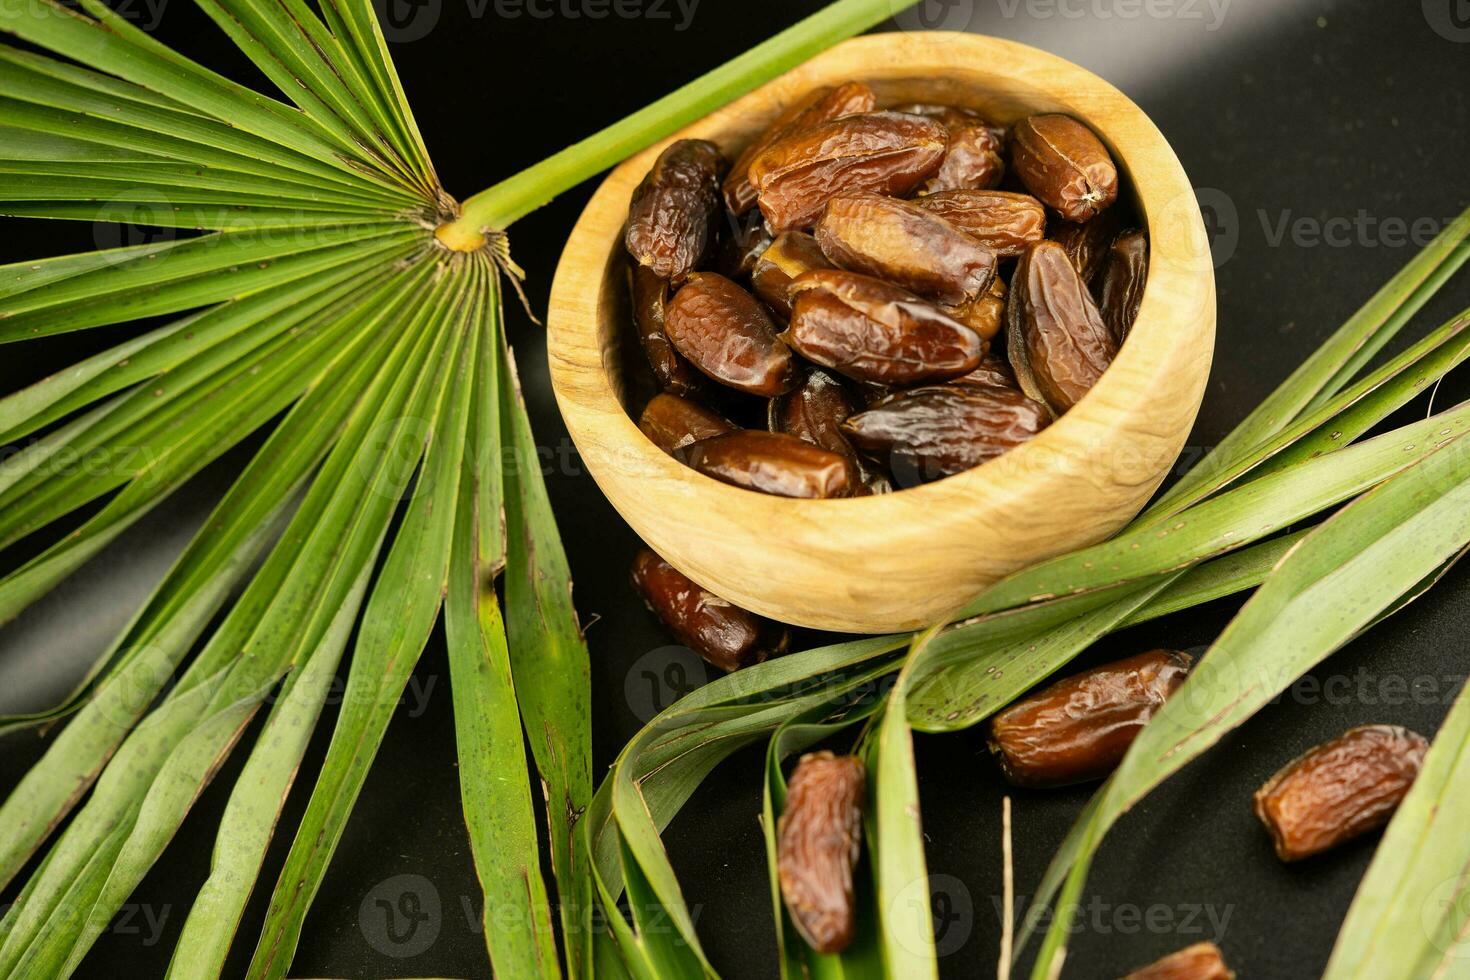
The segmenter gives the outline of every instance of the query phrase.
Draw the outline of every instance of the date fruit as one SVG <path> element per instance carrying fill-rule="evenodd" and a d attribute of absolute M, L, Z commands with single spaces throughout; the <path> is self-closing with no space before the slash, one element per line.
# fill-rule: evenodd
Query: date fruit
<path fill-rule="evenodd" d="M 956 307 L 942 306 L 943 311 L 976 332 L 987 342 L 992 341 L 999 333 L 1004 320 L 1008 290 L 1004 280 L 999 276 L 995 276 L 984 294 L 971 301 Z"/>
<path fill-rule="evenodd" d="M 768 402 L 768 430 L 794 436 L 819 447 L 851 458 L 857 468 L 861 485 L 854 490 L 855 495 L 886 492 L 892 488 L 888 479 L 859 455 L 841 431 L 841 423 L 867 406 L 864 393 L 853 383 L 815 367 L 800 387 Z"/>
<path fill-rule="evenodd" d="M 1177 951 L 1149 965 L 1129 973 L 1123 980 L 1234 980 L 1235 973 L 1226 966 L 1220 949 L 1213 942 L 1201 942 Z"/>
<path fill-rule="evenodd" d="M 866 791 L 866 772 L 862 761 L 853 756 L 839 757 L 826 750 L 803 755 L 789 779 L 784 808 L 777 824 L 777 871 L 781 895 L 795 928 L 811 948 L 822 954 L 836 954 L 846 949 L 853 939 L 855 919 L 853 873 L 860 853 L 863 809 Z"/>
<path fill-rule="evenodd" d="M 998 257 L 1011 257 L 1019 255 L 1046 235 L 1046 212 L 1040 202 L 1030 195 L 996 190 L 951 190 L 927 195 L 915 200 L 914 204 L 941 217 L 973 238 Z"/>
<path fill-rule="evenodd" d="M 1007 311 L 1007 350 L 1023 391 L 1047 404 L 1058 416 L 1068 410 L 1088 392 L 1115 358 L 1118 348 L 1091 295 L 1061 246 L 1051 241 L 1041 241 L 1021 257 L 1013 276 Z"/>
<path fill-rule="evenodd" d="M 852 496 L 859 486 L 860 477 L 852 458 L 819 447 L 794 436 L 758 430 L 742 430 L 695 443 L 683 450 L 685 462 L 694 469 L 725 483 L 777 496 L 800 498 L 827 498 Z"/>
<path fill-rule="evenodd" d="M 667 336 L 665 328 L 666 312 L 669 297 L 667 282 L 648 267 L 634 264 L 630 271 L 630 287 L 636 326 L 640 344 L 661 389 L 682 396 L 694 395 L 708 387 L 707 379 L 676 351 Z"/>
<path fill-rule="evenodd" d="M 725 180 L 723 191 L 726 207 L 737 216 L 746 213 L 756 202 L 756 191 L 749 178 L 750 164 L 766 149 L 776 142 L 790 135 L 843 116 L 872 112 L 876 106 L 875 94 L 867 85 L 859 82 L 849 82 L 835 87 L 821 87 L 799 100 L 790 107 L 740 154 Z"/>
<path fill-rule="evenodd" d="M 638 423 L 639 429 L 665 453 L 673 454 L 696 442 L 735 431 L 738 427 L 718 413 L 692 400 L 667 393 L 660 393 L 650 400 L 641 415 Z"/>
<path fill-rule="evenodd" d="M 789 633 L 785 627 L 738 607 L 700 587 L 651 550 L 643 549 L 635 558 L 632 571 L 633 584 L 647 606 L 679 643 L 693 650 L 708 662 L 722 670 L 733 671 L 759 663 L 785 652 L 789 644 Z"/>
<path fill-rule="evenodd" d="M 1169 696 L 1184 682 L 1193 660 L 1187 655 L 1176 651 L 1156 650 L 1067 677 L 1025 697 L 991 718 L 989 745 L 1007 779 L 1016 786 L 1039 788 L 1064 786 L 1104 778 L 1116 767 L 1137 735 Z"/>
<path fill-rule="evenodd" d="M 664 330 L 677 351 L 698 369 L 716 381 L 751 394 L 773 397 L 793 388 L 800 380 L 800 371 L 788 347 L 777 337 L 775 324 L 758 300 L 732 281 L 715 273 L 692 273 L 667 306 Z"/>
<path fill-rule="evenodd" d="M 1122 230 L 1122 219 L 1117 209 L 1110 209 L 1090 220 L 1077 225 L 1066 221 L 1056 221 L 1048 236 L 1062 246 L 1083 280 L 1091 286 L 1101 270 L 1112 242 Z"/>
<path fill-rule="evenodd" d="M 792 285 L 797 293 L 788 330 L 782 337 L 805 358 L 859 381 L 882 385 L 907 385 L 959 376 L 977 368 L 986 346 L 980 335 L 912 293 L 891 284 L 861 274 L 837 270 L 820 270 L 804 274 Z"/>
<path fill-rule="evenodd" d="M 813 234 L 826 257 L 841 268 L 874 276 L 946 304 L 962 304 L 973 300 L 987 289 L 995 274 L 995 255 L 971 236 L 939 216 L 912 203 L 872 193 L 842 194 L 831 199 Z"/>
<path fill-rule="evenodd" d="M 832 267 L 815 238 L 805 232 L 786 232 L 777 237 L 757 261 L 752 273 L 752 285 L 757 295 L 781 317 L 789 319 L 793 297 L 791 287 L 794 280 L 805 272 Z"/>
<path fill-rule="evenodd" d="M 773 233 L 809 227 L 820 217 L 828 201 L 839 194 L 866 191 L 892 195 L 905 195 L 938 170 L 946 150 L 948 135 L 944 125 L 920 116 L 889 112 L 845 116 L 782 138 L 758 154 L 749 167 L 749 178 L 756 188 L 761 209 Z"/>
<path fill-rule="evenodd" d="M 1045 114 L 1026 118 L 1016 124 L 1011 134 L 1011 167 L 1029 192 L 1068 221 L 1082 222 L 1094 217 L 1114 203 L 1118 193 L 1118 172 L 1106 148 L 1090 129 L 1072 117 L 1059 114 Z"/>
<path fill-rule="evenodd" d="M 943 105 L 915 104 L 899 107 L 895 110 L 926 116 L 944 124 L 949 135 L 946 155 L 937 173 L 923 186 L 922 193 L 928 194 L 963 188 L 984 189 L 993 188 L 1001 182 L 1005 172 L 1003 156 L 1004 132 L 1001 128 L 990 125 L 976 113 L 959 107 Z"/>
<path fill-rule="evenodd" d="M 625 246 L 634 259 L 663 278 L 677 283 L 698 265 L 705 254 L 711 238 L 712 224 L 720 206 L 719 183 L 726 163 L 715 144 L 702 140 L 679 140 L 665 149 L 633 194 L 625 236 Z"/>
<path fill-rule="evenodd" d="M 1254 811 L 1272 836 L 1277 856 L 1283 861 L 1293 861 L 1312 856 L 1386 824 L 1419 773 L 1428 744 L 1422 736 L 1396 725 L 1367 725 L 1351 729 L 1334 739 L 1310 750 L 1281 769 L 1254 794 Z"/>
<path fill-rule="evenodd" d="M 847 419 L 840 428 L 854 446 L 887 463 L 901 484 L 927 482 L 970 469 L 1024 443 L 1044 428 L 1050 420 L 1047 410 L 1014 387 L 953 383 L 904 390 Z"/>
<path fill-rule="evenodd" d="M 1126 339 L 1138 314 L 1146 284 L 1148 271 L 1148 243 L 1146 233 L 1135 230 L 1120 235 L 1109 250 L 1098 283 L 1098 306 L 1103 319 L 1119 347 Z"/>
<path fill-rule="evenodd" d="M 718 242 L 711 266 L 713 270 L 733 280 L 740 280 L 750 276 L 758 259 L 769 247 L 774 239 L 767 229 L 763 217 L 757 209 L 742 216 L 727 215 L 730 224 L 717 237 Z"/>
<path fill-rule="evenodd" d="M 1006 360 L 995 352 L 988 352 L 974 371 L 950 380 L 947 384 L 958 385 L 972 384 L 1015 389 L 1020 390 L 1015 376 Z"/>

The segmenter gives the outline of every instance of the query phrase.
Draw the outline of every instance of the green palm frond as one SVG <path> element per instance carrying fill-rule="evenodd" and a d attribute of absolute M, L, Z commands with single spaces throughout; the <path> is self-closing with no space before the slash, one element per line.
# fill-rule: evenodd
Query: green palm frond
<path fill-rule="evenodd" d="M 519 286 L 504 231 L 511 221 L 588 176 L 891 11 L 887 0 L 844 0 L 643 112 L 460 206 L 440 185 L 370 4 L 361 0 L 199 0 L 200 7 L 287 100 L 254 92 L 164 46 L 98 0 L 80 0 L 80 10 L 45 0 L 0 8 L 0 29 L 28 47 L 0 46 L 0 215 L 128 223 L 170 230 L 161 241 L 0 266 L 0 345 L 120 324 L 139 324 L 119 343 L 0 400 L 0 442 L 25 441 L 0 478 L 0 549 L 37 539 L 44 546 L 0 580 L 0 624 L 12 620 L 230 449 L 263 435 L 263 443 L 171 569 L 69 697 L 42 712 L 0 718 L 0 730 L 63 721 L 0 809 L 0 883 L 14 880 L 45 850 L 0 924 L 0 976 L 67 975 L 157 859 L 230 751 L 247 753 L 218 829 L 210 874 L 193 901 L 169 970 L 180 978 L 220 974 L 335 674 L 345 668 L 348 683 L 324 764 L 304 788 L 311 795 L 272 897 L 249 975 L 285 976 L 306 917 L 401 692 L 442 611 L 448 633 L 465 816 L 486 902 L 486 945 L 498 973 L 519 977 L 589 974 L 594 877 L 579 820 L 592 799 L 588 657 L 502 324 L 502 289 Z M 531 769 L 548 791 L 549 830 L 537 832 Z M 544 840 L 556 882 L 543 882 L 537 853 Z M 86 517 L 61 537 L 50 529 L 81 510 Z M 60 466 L 74 458 L 105 458 L 105 467 Z M 559 907 L 560 956 L 548 895 Z"/>

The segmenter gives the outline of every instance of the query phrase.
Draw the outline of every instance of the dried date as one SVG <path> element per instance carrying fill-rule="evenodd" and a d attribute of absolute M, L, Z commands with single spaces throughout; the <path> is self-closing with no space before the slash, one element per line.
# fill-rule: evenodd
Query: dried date
<path fill-rule="evenodd" d="M 1129 973 L 1123 980 L 1234 980 L 1235 973 L 1226 966 L 1220 949 L 1213 942 L 1201 942 L 1177 951 L 1149 965 Z"/>
<path fill-rule="evenodd" d="M 999 333 L 1004 321 L 1008 289 L 1001 276 L 995 276 L 984 294 L 971 301 L 956 307 L 941 306 L 944 312 L 973 330 L 988 342 L 994 339 Z"/>
<path fill-rule="evenodd" d="M 715 273 L 693 273 L 668 305 L 664 330 L 677 351 L 702 372 L 722 384 L 753 394 L 771 398 L 793 388 L 800 380 L 800 372 L 788 347 L 777 337 L 774 322 L 758 300 L 735 283 Z"/>
<path fill-rule="evenodd" d="M 821 448 L 852 458 L 858 471 L 862 487 L 854 492 L 885 492 L 891 488 L 886 477 L 858 455 L 841 430 L 841 423 L 867 406 L 864 393 L 851 382 L 815 367 L 800 387 L 768 402 L 768 429 L 795 436 Z"/>
<path fill-rule="evenodd" d="M 638 423 L 640 430 L 664 452 L 673 454 L 696 442 L 735 431 L 737 427 L 719 413 L 689 399 L 666 393 L 660 393 L 650 400 L 641 415 Z"/>
<path fill-rule="evenodd" d="M 931 481 L 975 467 L 1027 441 L 1049 424 L 1049 412 L 1015 388 L 973 384 L 944 384 L 901 391 L 843 422 L 842 430 L 854 446 L 887 463 L 901 484 Z"/>
<path fill-rule="evenodd" d="M 930 194 L 915 200 L 914 204 L 943 218 L 978 241 L 998 257 L 1011 257 L 1019 255 L 1046 235 L 1046 212 L 1041 203 L 1030 195 L 996 190 L 975 190 L 963 189 Z"/>
<path fill-rule="evenodd" d="M 1254 811 L 1271 834 L 1278 857 L 1287 862 L 1312 856 L 1386 824 L 1416 779 L 1429 745 L 1421 735 L 1395 725 L 1368 725 L 1353 728 L 1332 740 L 1314 748 L 1285 766 L 1261 787 L 1254 796 Z"/>
<path fill-rule="evenodd" d="M 1048 236 L 1062 246 L 1085 283 L 1092 284 L 1101 270 L 1111 243 L 1122 229 L 1122 218 L 1118 209 L 1110 209 L 1079 225 L 1063 220 L 1056 221 Z"/>
<path fill-rule="evenodd" d="M 742 216 L 728 216 L 730 226 L 719 236 L 712 265 L 713 270 L 733 280 L 741 280 L 750 276 L 758 259 L 773 244 L 774 238 L 767 229 L 763 217 L 757 209 Z"/>
<path fill-rule="evenodd" d="M 715 144 L 701 140 L 680 140 L 666 148 L 633 194 L 625 236 L 626 249 L 638 263 L 648 267 L 661 277 L 677 283 L 700 263 L 709 245 L 714 219 L 720 206 L 719 183 L 726 164 Z"/>
<path fill-rule="evenodd" d="M 777 825 L 777 871 L 781 895 L 795 927 L 810 947 L 822 954 L 836 954 L 846 949 L 853 939 L 855 920 L 853 873 L 861 850 L 862 814 L 866 790 L 866 771 L 858 757 L 838 757 L 824 750 L 802 756 L 789 781 L 784 808 Z"/>
<path fill-rule="evenodd" d="M 757 430 L 743 430 L 694 443 L 683 450 L 685 463 L 698 471 L 728 484 L 777 496 L 800 498 L 828 498 L 852 496 L 860 484 L 860 476 L 851 458 L 819 447 L 794 436 Z"/>
<path fill-rule="evenodd" d="M 1184 682 L 1192 662 L 1190 656 L 1176 651 L 1156 650 L 1065 678 L 1021 699 L 991 719 L 989 745 L 1007 779 L 1017 786 L 1040 788 L 1063 786 L 1104 778 L 1116 767 L 1139 732 L 1170 695 Z"/>
<path fill-rule="evenodd" d="M 944 126 L 925 117 L 891 112 L 877 112 L 843 117 L 779 139 L 759 154 L 750 165 L 749 178 L 757 190 L 760 207 L 772 231 L 779 232 L 808 227 L 819 218 L 828 201 L 839 194 L 866 191 L 894 195 L 905 195 L 938 170 L 947 146 L 948 134 Z"/>
<path fill-rule="evenodd" d="M 707 379 L 675 350 L 665 331 L 666 312 L 669 296 L 668 283 L 650 268 L 635 263 L 630 271 L 630 288 L 639 343 L 661 389 L 682 396 L 690 396 L 701 392 L 708 387 Z"/>
<path fill-rule="evenodd" d="M 1090 390 L 1117 355 L 1116 342 L 1104 323 L 1093 298 L 1061 246 L 1044 240 L 1033 247 L 1021 258 L 1013 276 L 1007 310 L 1007 350 L 1023 391 L 1047 404 L 1058 416 L 1068 410 Z"/>
<path fill-rule="evenodd" d="M 959 377 L 950 380 L 947 384 L 958 385 L 972 384 L 1005 388 L 1020 389 L 1010 366 L 1003 357 L 992 351 L 987 353 L 975 370 Z"/>
<path fill-rule="evenodd" d="M 881 385 L 905 385 L 956 377 L 977 368 L 986 346 L 980 335 L 912 293 L 872 277 L 839 270 L 820 270 L 804 274 L 792 285 L 797 293 L 788 330 L 783 336 L 805 358 L 859 381 Z"/>
<path fill-rule="evenodd" d="M 790 319 L 793 296 L 790 288 L 794 280 L 804 273 L 818 269 L 830 268 L 831 264 L 812 235 L 802 232 L 786 232 L 777 237 L 757 261 L 752 273 L 752 285 L 757 295 L 780 316 Z"/>
<path fill-rule="evenodd" d="M 723 193 L 727 208 L 737 216 L 746 213 L 756 202 L 756 191 L 749 178 L 750 164 L 768 147 L 787 136 L 843 116 L 872 112 L 876 105 L 875 95 L 867 85 L 857 82 L 848 82 L 835 87 L 820 87 L 791 106 L 740 154 L 726 178 Z"/>
<path fill-rule="evenodd" d="M 651 550 L 644 549 L 635 558 L 632 571 L 634 585 L 647 606 L 679 643 L 690 648 L 719 669 L 733 671 L 759 663 L 785 652 L 789 644 L 789 633 L 785 627 L 743 609 L 713 594 L 688 578 Z"/>
<path fill-rule="evenodd" d="M 839 267 L 877 277 L 943 303 L 958 304 L 973 301 L 987 289 L 995 274 L 995 255 L 971 236 L 938 215 L 912 203 L 872 193 L 842 194 L 830 200 L 815 230 L 815 237 L 825 256 Z"/>
<path fill-rule="evenodd" d="M 1106 148 L 1090 129 L 1072 117 L 1059 114 L 1045 114 L 1026 118 L 1016 124 L 1011 135 L 1011 166 L 1023 184 L 1033 195 L 1068 221 L 1079 222 L 1088 220 L 1112 205 L 1118 194 L 1118 172 Z"/>
<path fill-rule="evenodd" d="M 1098 283 L 1098 300 L 1099 310 L 1114 339 L 1119 346 L 1125 341 L 1136 319 L 1141 303 L 1148 275 L 1148 241 L 1145 232 L 1134 230 L 1120 235 L 1109 250 Z"/>

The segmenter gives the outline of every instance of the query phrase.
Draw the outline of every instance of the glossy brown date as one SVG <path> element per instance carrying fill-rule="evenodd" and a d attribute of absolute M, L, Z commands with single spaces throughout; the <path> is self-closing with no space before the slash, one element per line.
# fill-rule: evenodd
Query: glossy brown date
<path fill-rule="evenodd" d="M 695 470 L 732 485 L 777 496 L 800 498 L 832 498 L 852 496 L 860 484 L 859 472 L 849 457 L 819 447 L 794 436 L 757 430 L 742 430 L 695 443 L 682 450 L 684 461 Z"/>
<path fill-rule="evenodd" d="M 664 331 L 677 351 L 704 374 L 726 385 L 754 395 L 773 397 L 793 388 L 800 380 L 800 370 L 787 346 L 777 337 L 775 323 L 757 299 L 732 281 L 715 273 L 692 273 L 667 306 Z"/>
<path fill-rule="evenodd" d="M 630 286 L 635 322 L 640 344 L 661 389 L 682 396 L 694 395 L 709 387 L 708 379 L 677 352 L 666 334 L 665 325 L 669 294 L 667 281 L 648 267 L 634 264 L 630 271 Z"/>
<path fill-rule="evenodd" d="M 711 664 L 723 670 L 732 671 L 758 663 L 785 652 L 789 644 L 789 634 L 785 627 L 736 606 L 706 590 L 688 578 L 651 550 L 643 549 L 635 558 L 632 571 L 633 584 L 647 606 L 679 643 L 693 650 Z"/>
<path fill-rule="evenodd" d="M 898 392 L 869 409 L 847 419 L 841 429 L 853 445 L 887 464 L 901 484 L 928 482 L 972 468 L 1026 442 L 1049 424 L 1048 410 L 1013 387 L 954 383 L 916 388 Z"/>
<path fill-rule="evenodd" d="M 923 193 L 928 194 L 959 189 L 990 189 L 1000 184 L 1005 172 L 1001 131 L 974 114 L 951 107 L 943 107 L 940 113 L 932 116 L 945 124 L 949 136 L 946 154 L 936 174 L 924 184 Z"/>
<path fill-rule="evenodd" d="M 757 261 L 752 272 L 752 285 L 757 295 L 780 316 L 790 319 L 793 296 L 791 290 L 793 281 L 802 274 L 818 269 L 830 268 L 831 264 L 812 235 L 802 232 L 786 232 L 777 237 Z"/>
<path fill-rule="evenodd" d="M 1149 965 L 1129 973 L 1123 980 L 1234 980 L 1236 974 L 1226 966 L 1221 950 L 1213 942 L 1201 942 L 1177 951 Z"/>
<path fill-rule="evenodd" d="M 784 137 L 761 152 L 750 165 L 749 178 L 757 190 L 760 207 L 772 231 L 779 232 L 809 227 L 819 218 L 828 201 L 839 194 L 866 191 L 891 195 L 905 195 L 938 170 L 947 146 L 948 134 L 944 126 L 925 117 L 891 112 L 877 112 L 843 117 Z"/>
<path fill-rule="evenodd" d="M 755 203 L 758 196 L 749 178 L 750 164 L 766 149 L 776 142 L 790 135 L 843 116 L 871 112 L 876 106 L 876 97 L 868 85 L 858 82 L 848 82 L 835 87 L 820 87 L 796 102 L 784 112 L 755 140 L 740 154 L 725 180 L 723 194 L 726 206 L 734 215 L 744 215 Z"/>
<path fill-rule="evenodd" d="M 861 760 L 853 756 L 839 757 L 826 750 L 803 755 L 789 779 L 784 808 L 777 824 L 777 874 L 783 901 L 797 931 L 811 948 L 822 954 L 836 954 L 846 949 L 853 939 L 855 920 L 853 874 L 861 849 L 863 812 L 866 790 L 866 771 Z"/>
<path fill-rule="evenodd" d="M 963 189 L 930 194 L 915 200 L 914 204 L 941 217 L 973 238 L 998 257 L 1011 257 L 1019 255 L 1046 235 L 1046 212 L 1040 202 L 1030 195 L 1004 191 Z"/>
<path fill-rule="evenodd" d="M 680 140 L 664 150 L 632 196 L 625 236 L 626 251 L 640 264 L 648 267 L 661 277 L 677 283 L 700 263 L 708 248 L 712 232 L 712 224 L 720 205 L 719 182 L 726 163 L 715 144 L 702 140 Z"/>
<path fill-rule="evenodd" d="M 768 402 L 768 429 L 794 436 L 819 447 L 852 458 L 860 478 L 860 487 L 855 488 L 854 494 L 885 492 L 892 487 L 882 472 L 860 457 L 841 430 L 841 424 L 853 414 L 864 410 L 866 403 L 864 392 L 854 383 L 818 368 L 812 368 L 800 387 Z"/>
<path fill-rule="evenodd" d="M 907 385 L 959 376 L 977 368 L 986 346 L 977 333 L 910 292 L 872 277 L 839 270 L 821 270 L 804 274 L 793 285 L 796 297 L 788 330 L 783 336 L 805 358 L 859 381 L 881 385 Z"/>
<path fill-rule="evenodd" d="M 738 427 L 717 412 L 689 399 L 666 393 L 660 393 L 650 400 L 641 415 L 638 423 L 640 430 L 664 452 L 673 454 L 696 442 L 735 431 Z"/>
<path fill-rule="evenodd" d="M 742 216 L 726 215 L 728 223 L 717 237 L 718 242 L 711 265 L 713 270 L 733 280 L 743 280 L 751 275 L 758 260 L 775 239 L 766 228 L 763 217 L 757 209 Z"/>
<path fill-rule="evenodd" d="M 995 276 L 995 255 L 971 236 L 938 215 L 912 203 L 872 193 L 842 194 L 830 200 L 813 234 L 826 257 L 841 268 L 877 277 L 939 302 L 955 304 L 971 302 L 983 293 Z"/>
<path fill-rule="evenodd" d="M 1062 246 L 1085 283 L 1092 284 L 1100 272 L 1112 242 L 1122 230 L 1122 216 L 1118 209 L 1109 209 L 1096 217 L 1080 224 L 1076 224 L 1062 220 L 1055 221 L 1047 236 Z"/>
<path fill-rule="evenodd" d="M 986 354 L 977 368 L 973 371 L 950 380 L 947 384 L 958 385 L 970 384 L 1006 388 L 1019 389 L 1014 373 L 1005 358 L 992 351 Z"/>
<path fill-rule="evenodd" d="M 1192 662 L 1190 656 L 1176 651 L 1156 650 L 1068 677 L 1027 696 L 991 718 L 989 745 L 1007 779 L 1015 785 L 1036 788 L 1064 786 L 1104 778 L 1116 767 L 1139 732 L 1171 694 L 1184 682 Z"/>
<path fill-rule="evenodd" d="M 1104 321 L 1119 347 L 1125 341 L 1138 314 L 1147 280 L 1148 270 L 1148 241 L 1145 232 L 1134 230 L 1119 236 L 1108 251 L 1098 282 L 1098 307 Z"/>
<path fill-rule="evenodd" d="M 1420 735 L 1397 725 L 1368 725 L 1353 728 L 1327 743 L 1315 747 L 1280 770 L 1254 794 L 1254 811 L 1272 836 L 1277 856 L 1283 861 L 1293 861 L 1315 855 L 1386 824 L 1411 787 L 1420 770 L 1429 743 Z"/>
<path fill-rule="evenodd" d="M 1060 245 L 1043 240 L 1022 256 L 1013 275 L 1007 310 L 1007 352 L 1023 391 L 1047 404 L 1058 416 L 1068 410 L 1091 389 L 1116 356 L 1117 346 L 1090 293 Z"/>
<path fill-rule="evenodd" d="M 1029 192 L 1068 221 L 1081 222 L 1090 219 L 1113 204 L 1118 194 L 1118 172 L 1106 148 L 1090 129 L 1072 117 L 1059 114 L 1045 114 L 1026 118 L 1014 125 L 1011 136 L 1011 167 Z"/>
<path fill-rule="evenodd" d="M 995 276 L 985 292 L 973 300 L 956 307 L 941 306 L 944 312 L 973 330 L 988 342 L 994 339 L 1001 330 L 1004 320 L 1008 288 L 1001 276 Z"/>

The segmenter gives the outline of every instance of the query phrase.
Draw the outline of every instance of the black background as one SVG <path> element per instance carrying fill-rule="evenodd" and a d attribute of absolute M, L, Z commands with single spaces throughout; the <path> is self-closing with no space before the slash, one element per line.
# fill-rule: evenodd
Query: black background
<path fill-rule="evenodd" d="M 1094 69 L 1142 105 L 1171 141 L 1204 202 L 1218 248 L 1219 336 L 1214 373 L 1191 447 L 1209 447 L 1414 252 L 1394 222 L 1442 224 L 1470 201 L 1470 13 L 1463 0 L 1232 0 L 954 0 L 928 6 L 928 24 L 1022 39 Z M 1373 846 L 1363 841 L 1296 867 L 1279 866 L 1247 806 L 1252 789 L 1291 756 L 1355 723 L 1398 722 L 1432 735 L 1467 669 L 1470 571 L 1461 567 L 1419 604 L 1353 644 L 1125 817 L 1103 848 L 1088 884 L 1083 931 L 1074 937 L 1067 976 L 1111 977 L 1191 942 L 1215 937 L 1243 978 L 1294 978 L 1319 973 Z M 427 0 L 392 10 L 395 57 L 445 186 L 463 196 L 520 169 L 735 55 L 819 6 L 814 0 L 701 0 L 688 18 L 671 2 L 644 1 L 638 18 L 594 17 L 597 1 Z M 489 971 L 478 928 L 478 893 L 459 810 L 447 670 L 440 637 L 434 638 L 394 721 L 308 921 L 293 976 L 485 976 Z M 637 542 L 578 467 L 549 395 L 540 330 L 513 312 L 512 331 L 539 441 L 560 461 L 548 478 L 591 644 L 597 773 L 640 725 L 652 684 L 668 681 L 666 639 L 634 599 L 625 572 Z M 0 635 L 0 708 L 37 707 L 64 694 L 180 549 L 255 441 L 248 441 Z M 941 910 L 942 969 L 950 977 L 992 976 L 998 948 L 1000 782 L 977 733 L 917 739 L 928 855 Z M 712 961 L 728 977 L 773 977 L 776 959 L 758 823 L 760 754 L 739 754 L 699 791 L 665 837 Z M 160 975 L 208 863 L 214 826 L 244 753 L 236 753 L 80 973 L 100 977 Z M 1021 895 L 1031 891 L 1089 790 L 1015 795 L 1015 873 Z M 408 958 L 360 908 L 371 892 L 399 888 L 399 875 L 420 875 L 440 900 L 437 940 Z M 560 247 L 591 187 L 578 188 L 514 228 L 515 256 L 530 273 L 530 300 L 543 310 Z M 1216 636 L 1236 606 L 1225 601 L 1118 635 L 1086 655 L 1093 662 L 1159 645 L 1199 648 Z M 4 349 L 0 362 L 6 392 L 135 331 L 128 326 Z M 259 77 L 189 3 L 171 0 L 155 34 L 245 81 Z M 0 234 L 0 261 L 107 245 L 108 229 L 9 220 Z M 44 747 L 32 732 L 0 740 L 0 786 L 13 785 Z M 1408 333 L 1416 335 L 1470 302 L 1470 272 L 1451 285 Z M 1441 408 L 1470 394 L 1463 371 L 1437 394 Z M 308 777 L 324 751 L 330 712 L 303 769 Z M 299 781 L 287 818 L 299 815 L 310 779 Z M 243 929 L 252 936 L 264 911 L 258 894 Z M 281 835 L 266 873 L 272 882 L 288 840 Z M 149 26 L 152 11 L 133 0 L 135 20 Z M 1423 398 L 1397 421 L 1426 412 Z"/>

